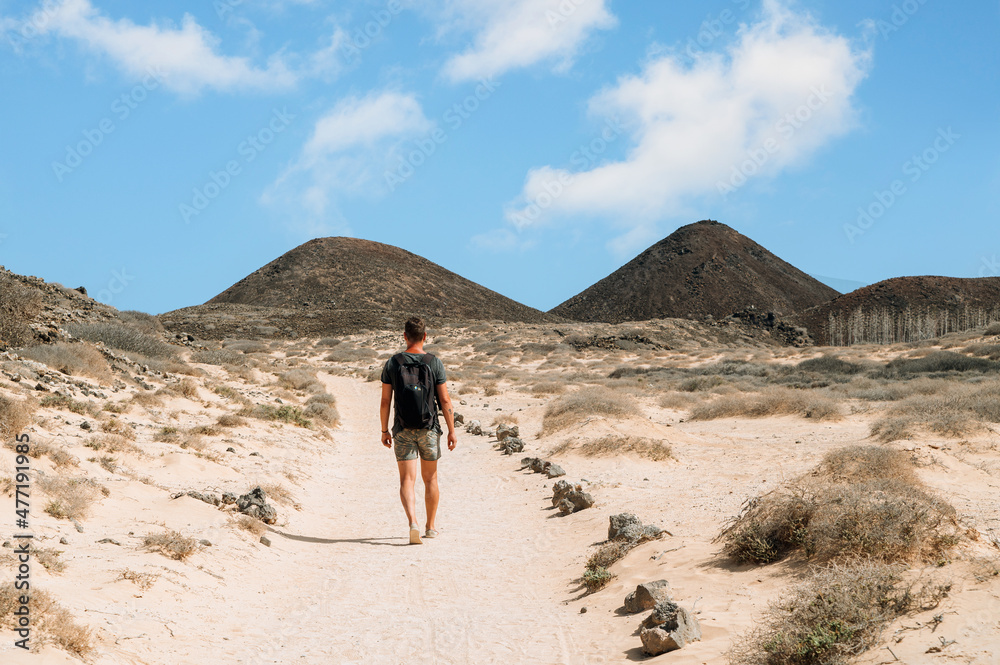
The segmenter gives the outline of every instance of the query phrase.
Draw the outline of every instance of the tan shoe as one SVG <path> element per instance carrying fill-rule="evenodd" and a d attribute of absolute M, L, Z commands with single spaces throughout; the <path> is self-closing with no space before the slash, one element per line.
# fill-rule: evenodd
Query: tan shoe
<path fill-rule="evenodd" d="M 411 524 L 409 532 L 409 544 L 422 544 L 419 528 L 417 524 Z"/>

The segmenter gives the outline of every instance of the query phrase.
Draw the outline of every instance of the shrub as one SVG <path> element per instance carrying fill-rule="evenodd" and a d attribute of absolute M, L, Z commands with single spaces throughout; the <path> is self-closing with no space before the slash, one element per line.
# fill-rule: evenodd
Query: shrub
<path fill-rule="evenodd" d="M 95 418 L 100 411 L 93 402 L 84 402 L 75 400 L 66 395 L 58 394 L 51 394 L 43 397 L 40 401 L 40 406 L 65 410 L 82 415 L 89 414 Z"/>
<path fill-rule="evenodd" d="M 292 423 L 307 428 L 311 427 L 311 421 L 306 418 L 301 408 L 290 405 L 283 405 L 279 407 L 269 404 L 259 404 L 253 407 L 246 407 L 239 412 L 239 415 L 243 416 L 256 418 L 261 420 L 278 421 Z"/>
<path fill-rule="evenodd" d="M 50 498 L 49 502 L 45 506 L 44 511 L 50 515 L 59 519 L 71 519 L 80 520 L 86 517 L 92 504 L 96 499 L 98 492 L 109 494 L 108 490 L 89 479 L 66 479 L 56 476 L 43 476 L 38 479 L 37 484 L 40 490 Z"/>
<path fill-rule="evenodd" d="M 590 556 L 586 564 L 586 569 L 608 568 L 625 557 L 631 549 L 630 543 L 626 541 L 614 540 L 605 543 L 599 547 L 597 551 Z"/>
<path fill-rule="evenodd" d="M 556 395 L 566 393 L 566 386 L 564 382 L 556 381 L 540 381 L 531 386 L 531 393 L 536 396 L 549 395 Z"/>
<path fill-rule="evenodd" d="M 834 356 L 821 356 L 821 357 L 804 360 L 796 365 L 797 369 L 804 371 L 814 372 L 822 374 L 845 374 L 849 375 L 858 374 L 866 370 L 862 365 L 845 361 Z"/>
<path fill-rule="evenodd" d="M 953 384 L 948 391 L 936 394 L 911 396 L 899 402 L 886 411 L 885 416 L 871 424 L 870 436 L 886 442 L 906 437 L 901 435 L 910 434 L 921 428 L 944 436 L 959 437 L 982 430 L 987 423 L 1000 423 L 1000 382 L 989 381 L 976 384 Z"/>
<path fill-rule="evenodd" d="M 728 654 L 732 665 L 843 665 L 876 644 L 884 628 L 894 619 L 915 610 L 927 610 L 937 606 L 950 587 L 930 584 L 919 587 L 901 584 L 902 568 L 873 562 L 858 562 L 815 570 L 806 581 L 769 606 L 761 624 L 740 639 Z"/>
<path fill-rule="evenodd" d="M 552 451 L 552 454 L 561 454 L 575 448 L 584 456 L 593 457 L 610 457 L 625 454 L 631 454 L 655 461 L 662 461 L 673 457 L 672 448 L 668 442 L 648 438 L 622 435 L 609 435 L 601 438 L 587 441 L 577 447 L 572 440 L 565 442 Z"/>
<path fill-rule="evenodd" d="M 278 375 L 278 383 L 285 387 L 296 390 L 304 390 L 310 392 L 324 392 L 326 388 L 317 380 L 316 372 L 298 369 L 294 369 Z"/>
<path fill-rule="evenodd" d="M 7 275 L 0 275 L 0 341 L 12 346 L 19 347 L 31 343 L 35 338 L 34 333 L 26 323 L 32 319 L 41 311 L 42 303 L 41 293 L 37 289 L 25 286 L 17 280 Z"/>
<path fill-rule="evenodd" d="M 113 417 L 101 423 L 101 430 L 105 433 L 119 436 L 129 440 L 135 440 L 136 436 L 136 432 L 130 424 Z"/>
<path fill-rule="evenodd" d="M 595 592 L 606 586 L 615 576 L 605 568 L 588 569 L 583 574 L 582 580 L 589 592 Z"/>
<path fill-rule="evenodd" d="M 38 588 L 33 585 L 31 592 L 31 621 L 36 644 L 54 643 L 65 650 L 82 657 L 86 656 L 93 650 L 91 630 L 76 623 L 69 611 L 59 605 L 47 591 Z M 24 592 L 16 588 L 13 582 L 0 586 L 0 621 L 12 629 L 14 625 L 14 613 L 20 605 L 19 598 Z"/>
<path fill-rule="evenodd" d="M 197 400 L 199 396 L 198 389 L 196 382 L 191 379 L 183 379 L 173 388 L 184 397 L 191 400 Z"/>
<path fill-rule="evenodd" d="M 244 354 L 230 349 L 211 349 L 192 352 L 190 356 L 190 362 L 220 366 L 230 365 L 242 367 L 249 366 L 251 359 Z"/>
<path fill-rule="evenodd" d="M 235 521 L 238 527 L 251 533 L 258 538 L 267 531 L 267 525 L 262 521 L 248 515 L 239 515 Z"/>
<path fill-rule="evenodd" d="M 600 415 L 615 417 L 637 416 L 640 412 L 634 400 L 624 395 L 601 388 L 591 387 L 582 389 L 558 398 L 548 405 L 544 414 L 542 428 L 542 436 L 567 428 L 591 416 Z"/>
<path fill-rule="evenodd" d="M 32 401 L 13 399 L 4 395 L 0 395 L 0 440 L 10 440 L 19 435 L 26 426 L 30 424 L 35 406 Z"/>
<path fill-rule="evenodd" d="M 153 335 L 126 323 L 110 322 L 96 322 L 94 323 L 79 323 L 67 325 L 67 330 L 75 337 L 95 343 L 102 342 L 109 348 L 127 353 L 136 353 L 155 359 L 174 359 L 178 355 L 175 347 L 164 342 Z"/>
<path fill-rule="evenodd" d="M 118 312 L 118 318 L 128 325 L 146 334 L 154 334 L 164 332 L 164 327 L 156 316 L 144 312 L 133 310 L 127 310 Z"/>
<path fill-rule="evenodd" d="M 249 422 L 244 418 L 236 414 L 222 414 L 217 420 L 218 426 L 227 428 L 234 427 L 239 427 L 246 426 Z"/>
<path fill-rule="evenodd" d="M 112 377 L 109 365 L 102 354 L 94 348 L 86 344 L 61 342 L 51 345 L 41 345 L 22 350 L 21 355 L 44 364 L 67 375 L 85 375 L 103 382 L 109 383 Z"/>
<path fill-rule="evenodd" d="M 119 574 L 115 581 L 124 580 L 133 582 L 137 586 L 144 591 L 150 589 L 154 584 L 159 575 L 134 571 L 128 568 L 124 568 Z"/>
<path fill-rule="evenodd" d="M 984 332 L 985 335 L 1000 335 L 1000 322 L 994 322 L 987 326 Z"/>
<path fill-rule="evenodd" d="M 270 350 L 267 344 L 259 340 L 235 339 L 237 340 L 226 340 L 223 344 L 224 348 L 231 351 L 240 352 L 245 354 L 256 353 L 266 353 Z"/>
<path fill-rule="evenodd" d="M 702 392 L 709 391 L 714 388 L 727 383 L 726 380 L 718 376 L 700 376 L 687 379 L 681 382 L 678 387 L 681 392 Z"/>
<path fill-rule="evenodd" d="M 65 569 L 65 563 L 59 559 L 60 555 L 64 552 L 51 548 L 38 548 L 32 550 L 32 557 L 50 572 L 55 573 L 63 572 Z"/>
<path fill-rule="evenodd" d="M 840 420 L 843 415 L 839 405 L 829 398 L 803 391 L 786 388 L 772 387 L 760 393 L 743 393 L 721 396 L 710 402 L 696 406 L 691 410 L 690 417 L 694 420 L 709 420 L 730 417 L 756 418 L 783 415 L 793 415 L 820 420 Z"/>
<path fill-rule="evenodd" d="M 195 553 L 198 549 L 198 543 L 194 538 L 185 536 L 179 532 L 171 529 L 167 529 L 159 534 L 148 534 L 143 539 L 143 546 L 149 550 L 156 551 L 170 558 L 177 560 L 183 560 Z"/>
<path fill-rule="evenodd" d="M 875 446 L 854 446 L 829 453 L 815 470 L 771 492 L 748 501 L 741 512 L 720 534 L 724 552 L 741 562 L 763 564 L 778 560 L 795 549 L 821 559 L 868 558 L 889 562 L 939 558 L 958 541 L 959 528 L 954 508 L 928 491 L 916 476 L 911 460 L 902 452 Z"/>
<path fill-rule="evenodd" d="M 902 358 L 894 360 L 888 363 L 884 371 L 890 375 L 903 375 L 925 373 L 964 372 L 994 372 L 1000 370 L 1000 362 L 993 361 L 982 358 L 976 358 L 949 351 L 938 351 L 921 358 L 906 359 Z"/>

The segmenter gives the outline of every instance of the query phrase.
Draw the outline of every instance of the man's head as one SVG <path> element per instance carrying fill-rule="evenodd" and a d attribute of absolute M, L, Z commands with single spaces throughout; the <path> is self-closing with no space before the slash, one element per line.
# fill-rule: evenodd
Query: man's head
<path fill-rule="evenodd" d="M 415 343 L 423 341 L 426 336 L 426 332 L 425 325 L 421 318 L 417 317 L 412 317 L 405 322 L 404 336 L 409 343 Z"/>

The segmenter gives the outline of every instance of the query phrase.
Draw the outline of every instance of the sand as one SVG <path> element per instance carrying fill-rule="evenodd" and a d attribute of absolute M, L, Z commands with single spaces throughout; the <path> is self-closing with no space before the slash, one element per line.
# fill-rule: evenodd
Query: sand
<path fill-rule="evenodd" d="M 790 417 L 752 421 L 683 422 L 683 413 L 648 407 L 643 416 L 620 422 L 595 418 L 551 439 L 537 440 L 545 400 L 510 391 L 496 397 L 471 397 L 458 410 L 487 424 L 499 413 L 517 413 L 528 455 L 543 455 L 560 439 L 618 432 L 662 438 L 672 443 L 676 459 L 657 462 L 630 457 L 586 458 L 570 452 L 557 458 L 572 481 L 583 482 L 598 501 L 592 509 L 563 517 L 550 507 L 551 479 L 519 469 L 521 456 L 501 456 L 489 438 L 461 434 L 455 452 L 445 451 L 440 467 L 439 538 L 408 546 L 406 521 L 398 499 L 395 460 L 378 440 L 378 383 L 320 372 L 320 379 L 337 400 L 342 422 L 330 439 L 300 428 L 253 422 L 226 435 L 236 451 L 219 463 L 161 443 L 164 454 L 139 459 L 120 454 L 121 463 L 153 478 L 158 487 L 104 472 L 85 460 L 80 465 L 108 485 L 112 496 L 98 501 L 80 534 L 68 522 L 34 511 L 35 530 L 43 546 L 63 550 L 67 571 L 54 575 L 35 564 L 33 578 L 95 633 L 95 651 L 85 662 L 106 664 L 306 663 L 532 663 L 585 665 L 643 660 L 636 629 L 643 616 L 621 614 L 622 599 L 639 582 L 668 579 L 674 600 L 696 613 L 704 639 L 655 662 L 722 663 L 733 640 L 753 625 L 763 608 L 808 571 L 806 563 L 784 562 L 765 567 L 738 566 L 721 556 L 714 536 L 743 501 L 809 469 L 830 449 L 866 441 L 867 423 L 860 417 L 823 425 Z M 995 579 L 976 582 L 961 562 L 949 568 L 955 590 L 938 609 L 901 620 L 888 629 L 889 646 L 902 662 L 997 663 L 1000 649 L 1000 586 Z M 905 444 L 929 463 L 920 476 L 951 499 L 966 521 L 984 535 L 965 554 L 997 553 L 986 537 L 997 525 L 997 478 L 957 445 L 927 440 Z M 270 548 L 233 526 L 227 513 L 190 497 L 170 499 L 170 490 L 244 491 L 249 483 L 283 477 L 297 506 L 278 504 L 280 523 L 269 530 Z M 666 538 L 641 545 L 611 569 L 618 576 L 601 591 L 589 595 L 579 581 L 587 558 L 607 535 L 609 515 L 628 511 L 671 532 Z M 141 537 L 165 526 L 213 543 L 182 562 L 142 549 Z M 74 413 L 49 422 L 37 434 L 60 440 L 83 460 L 88 454 Z M 31 655 L 12 648 L 9 635 L 0 644 L 2 663 L 77 663 L 81 661 L 50 645 Z M 202 389 L 207 407 L 183 399 L 169 405 L 193 422 L 221 412 L 221 402 Z M 149 590 L 117 577 L 124 568 L 159 576 Z M 144 431 L 159 427 L 162 416 L 137 413 L 127 418 Z M 884 646 L 862 656 L 860 663 L 897 662 Z M 2 514 L 13 515 L 12 499 L 1 497 Z M 929 654 L 942 637 L 956 642 Z M 113 537 L 120 545 L 95 542 Z"/>

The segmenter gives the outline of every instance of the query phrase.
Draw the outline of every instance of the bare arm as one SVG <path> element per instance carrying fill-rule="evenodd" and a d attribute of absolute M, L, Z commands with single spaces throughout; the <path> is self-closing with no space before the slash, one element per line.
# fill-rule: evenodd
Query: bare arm
<path fill-rule="evenodd" d="M 457 443 L 457 434 L 455 430 L 454 417 L 454 408 L 445 383 L 437 385 L 437 393 L 438 401 L 444 414 L 448 430 L 448 446 L 449 450 L 453 450 Z"/>
<path fill-rule="evenodd" d="M 389 432 L 389 420 L 392 397 L 392 384 L 382 384 L 382 392 L 380 405 L 381 439 L 382 443 L 387 447 L 391 447 L 392 438 Z"/>

